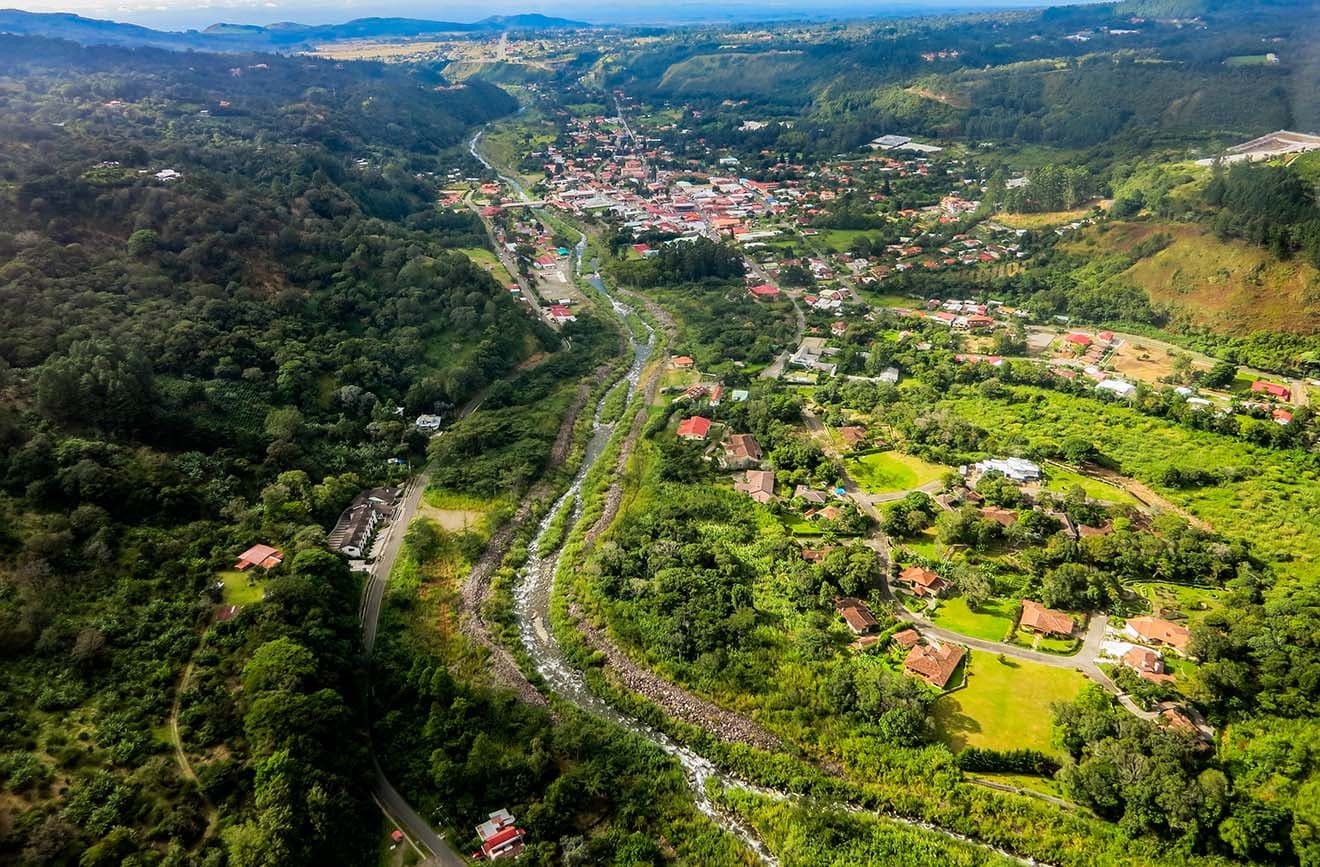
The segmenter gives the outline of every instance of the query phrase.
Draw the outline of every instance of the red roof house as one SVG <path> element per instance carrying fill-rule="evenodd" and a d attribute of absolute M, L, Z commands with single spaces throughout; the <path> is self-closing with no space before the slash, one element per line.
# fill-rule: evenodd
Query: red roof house
<path fill-rule="evenodd" d="M 937 573 L 919 566 L 912 566 L 903 570 L 897 580 L 918 596 L 938 596 L 945 591 L 949 585 Z"/>
<path fill-rule="evenodd" d="M 749 292 L 755 296 L 760 297 L 773 297 L 779 295 L 779 289 L 769 284 L 762 284 L 750 287 Z"/>
<path fill-rule="evenodd" d="M 1158 617 L 1144 616 L 1128 620 L 1124 630 L 1127 635 L 1152 644 L 1169 647 L 1180 653 L 1185 653 L 1190 639 L 1190 632 L 1186 627 Z"/>
<path fill-rule="evenodd" d="M 909 652 L 904 661 L 905 671 L 921 678 L 931 685 L 941 689 L 946 686 L 965 655 L 963 648 L 953 644 L 947 643 L 937 648 L 926 645 L 918 645 Z"/>
<path fill-rule="evenodd" d="M 706 440 L 711 426 L 711 421 L 705 417 L 695 416 L 684 420 L 677 427 L 677 437 L 689 440 Z"/>
<path fill-rule="evenodd" d="M 480 851 L 473 854 L 474 860 L 497 860 L 507 858 L 515 858 L 523 851 L 526 832 L 522 829 L 515 827 L 515 819 L 507 810 L 503 809 L 490 814 L 489 820 L 476 827 L 482 843 Z"/>
<path fill-rule="evenodd" d="M 1251 392 L 1265 393 L 1275 398 L 1288 401 L 1291 397 L 1291 390 L 1286 386 L 1261 380 L 1257 380 L 1251 384 Z"/>
<path fill-rule="evenodd" d="M 871 632 L 880 624 L 868 606 L 864 601 L 849 596 L 836 600 L 836 609 L 843 618 L 852 632 L 859 635 Z"/>

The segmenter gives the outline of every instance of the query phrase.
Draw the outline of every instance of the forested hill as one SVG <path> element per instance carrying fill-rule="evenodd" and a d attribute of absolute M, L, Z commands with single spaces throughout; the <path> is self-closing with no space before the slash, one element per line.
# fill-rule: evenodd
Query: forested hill
<path fill-rule="evenodd" d="M 420 456 L 425 442 L 405 418 L 458 405 L 530 355 L 559 344 L 489 273 L 455 250 L 486 245 L 483 226 L 469 213 L 437 210 L 438 191 L 448 177 L 475 173 L 462 146 L 472 126 L 515 107 L 503 91 L 478 83 L 453 88 L 432 71 L 268 56 L 222 56 L 79 46 L 34 38 L 0 37 L 0 864 L 218 864 L 285 864 L 358 863 L 365 819 L 366 740 L 356 683 L 357 588 L 343 559 L 325 549 L 325 530 L 362 487 L 402 476 L 392 463 Z M 238 616 L 211 626 L 220 577 L 256 542 L 281 547 L 285 563 L 260 585 L 235 585 L 246 597 Z M 180 689 L 179 732 L 201 779 L 190 783 L 170 752 L 167 721 Z"/>
<path fill-rule="evenodd" d="M 681 98 L 695 107 L 737 100 L 747 118 L 800 117 L 816 123 L 810 136 L 799 123 L 791 129 L 771 127 L 753 133 L 756 144 L 779 152 L 828 154 L 855 148 L 884 133 L 1075 148 L 1104 147 L 1120 141 L 1131 151 L 1163 142 L 1228 142 L 1280 128 L 1310 129 L 1320 125 L 1320 104 L 1314 84 L 1315 45 L 1302 36 L 1320 22 L 1315 4 L 1296 0 L 1197 3 L 1169 2 L 1085 5 L 991 15 L 854 23 L 807 35 L 788 27 L 750 38 L 719 32 L 689 34 L 685 39 L 661 40 L 605 64 L 611 82 L 639 97 Z"/>

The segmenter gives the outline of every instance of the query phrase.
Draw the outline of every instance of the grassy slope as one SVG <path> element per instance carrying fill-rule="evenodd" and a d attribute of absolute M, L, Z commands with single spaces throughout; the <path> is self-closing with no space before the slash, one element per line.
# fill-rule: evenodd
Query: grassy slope
<path fill-rule="evenodd" d="M 955 597 L 941 601 L 933 620 L 936 625 L 972 637 L 992 641 L 1000 641 L 1005 637 L 1014 621 L 1016 604 L 1013 600 L 997 599 L 986 602 L 978 611 L 971 612 L 964 597 Z"/>
<path fill-rule="evenodd" d="M 848 471 L 860 487 L 870 493 L 881 493 L 910 490 L 940 479 L 946 470 L 936 465 L 928 463 L 916 457 L 890 451 L 869 454 L 846 462 Z"/>
<path fill-rule="evenodd" d="M 1157 305 L 1168 305 L 1184 321 L 1229 334 L 1265 330 L 1310 334 L 1320 330 L 1320 275 L 1313 266 L 1298 259 L 1280 261 L 1266 250 L 1235 241 L 1220 241 L 1203 227 L 1183 224 L 1115 222 L 1104 232 L 1092 229 L 1066 247 L 1072 252 L 1088 255 L 1130 251 L 1137 243 L 1162 232 L 1174 238 L 1166 248 L 1141 260 L 1113 279 L 1117 283 L 1133 285 L 1145 291 Z"/>

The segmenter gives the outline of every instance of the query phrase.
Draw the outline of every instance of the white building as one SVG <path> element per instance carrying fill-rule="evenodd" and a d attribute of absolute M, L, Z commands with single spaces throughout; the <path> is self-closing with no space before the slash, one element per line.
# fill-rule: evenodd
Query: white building
<path fill-rule="evenodd" d="M 1113 379 L 1107 379 L 1100 382 L 1096 385 L 1096 389 L 1110 392 L 1122 398 L 1131 398 L 1136 394 L 1137 390 L 1136 386 L 1123 380 Z"/>
<path fill-rule="evenodd" d="M 1016 482 L 1026 482 L 1039 481 L 1043 476 L 1040 466 L 1030 460 L 1014 457 L 1004 459 L 989 459 L 975 464 L 974 469 L 979 473 L 997 472 L 1009 479 Z"/>

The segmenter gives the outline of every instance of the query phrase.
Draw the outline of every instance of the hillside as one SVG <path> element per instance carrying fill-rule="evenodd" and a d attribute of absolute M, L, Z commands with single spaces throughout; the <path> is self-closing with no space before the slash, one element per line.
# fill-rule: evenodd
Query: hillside
<path fill-rule="evenodd" d="M 1116 253 L 1129 254 L 1140 245 L 1157 238 L 1158 251 L 1142 256 L 1132 266 L 1108 279 L 1109 286 L 1132 285 L 1145 292 L 1156 306 L 1167 307 L 1173 314 L 1174 323 L 1207 328 L 1220 334 L 1241 334 L 1256 331 L 1274 331 L 1308 335 L 1320 333 L 1320 271 L 1300 258 L 1281 260 L 1267 250 L 1238 241 L 1218 239 L 1205 227 L 1181 224 L 1116 222 L 1088 230 L 1081 238 L 1063 245 L 1067 252 L 1094 258 Z"/>
<path fill-rule="evenodd" d="M 769 30 L 757 39 L 657 41 L 612 63 L 610 80 L 643 97 L 748 100 L 749 110 L 800 113 L 804 119 L 829 122 L 827 149 L 854 148 L 883 132 L 1072 149 L 1153 142 L 1215 146 L 1267 130 L 1312 124 L 1320 108 L 1311 80 L 1314 48 L 1302 39 L 1292 46 L 1279 32 L 1296 32 L 1317 19 L 1314 4 L 1260 1 L 1244 4 L 1212 4 L 1196 28 L 1163 18 L 1137 18 L 1114 7 L 1081 6 L 971 18 L 950 17 L 879 24 L 862 22 L 809 33 Z M 1275 45 L 1277 63 L 1253 62 L 1263 41 Z M 784 135 L 784 146 L 796 150 L 795 136 Z"/>
<path fill-rule="evenodd" d="M 357 665 L 359 580 L 325 539 L 341 510 L 364 488 L 400 480 L 427 441 L 406 419 L 453 409 L 559 343 L 487 270 L 456 250 L 488 246 L 476 215 L 436 209 L 445 178 L 479 172 L 461 145 L 474 125 L 511 111 L 513 100 L 481 82 L 455 88 L 429 71 L 313 60 L 96 47 L 3 35 L 0 46 L 0 680 L 0 864 L 359 864 L 373 857 L 374 811 L 362 783 L 371 774 Z M 546 460 L 549 444 L 508 457 L 503 466 L 530 478 Z M 234 563 L 258 543 L 278 551 L 245 571 Z M 568 358 L 558 371 L 572 382 L 577 369 Z"/>

